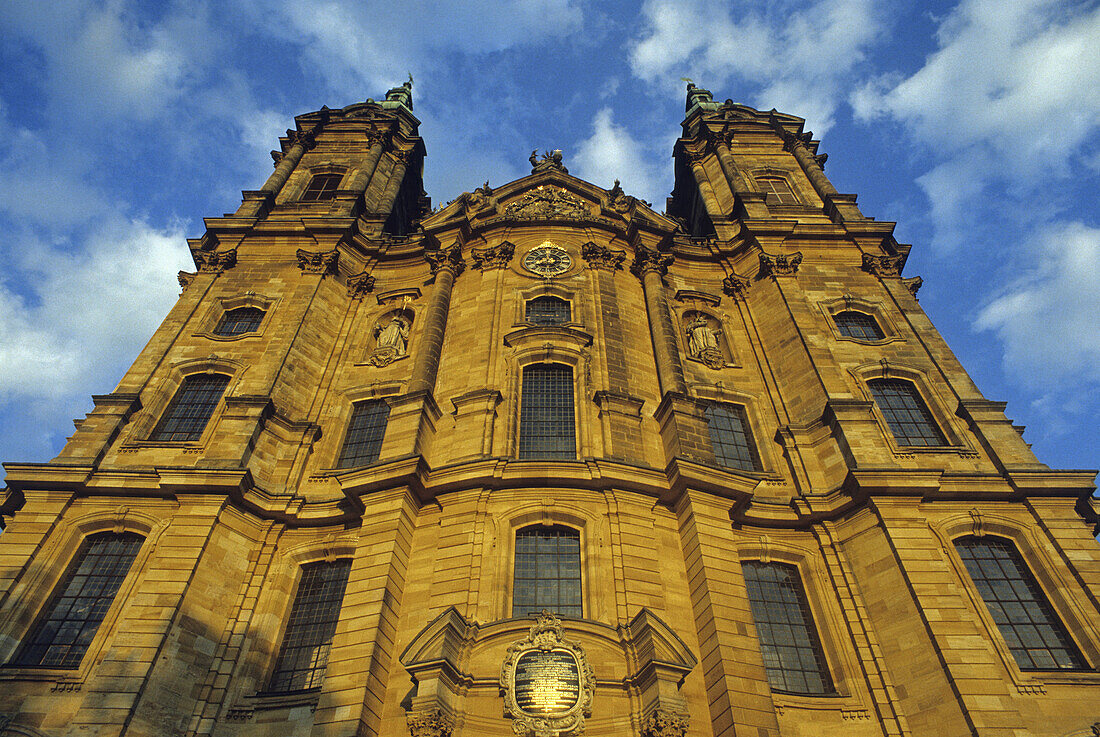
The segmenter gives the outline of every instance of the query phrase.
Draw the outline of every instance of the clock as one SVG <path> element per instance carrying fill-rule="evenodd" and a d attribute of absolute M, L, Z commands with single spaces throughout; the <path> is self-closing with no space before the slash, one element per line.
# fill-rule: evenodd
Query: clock
<path fill-rule="evenodd" d="M 548 241 L 530 250 L 524 257 L 522 264 L 529 271 L 542 277 L 549 278 L 559 275 L 567 271 L 573 265 L 567 250 Z"/>

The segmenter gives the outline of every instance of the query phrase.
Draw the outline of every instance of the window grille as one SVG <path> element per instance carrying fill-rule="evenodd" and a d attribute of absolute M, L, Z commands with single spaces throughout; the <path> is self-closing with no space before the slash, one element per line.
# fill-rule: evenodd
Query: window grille
<path fill-rule="evenodd" d="M 799 203 L 789 183 L 783 177 L 758 177 L 756 181 L 760 189 L 767 195 L 773 195 L 767 199 L 774 198 L 780 205 L 794 205 Z"/>
<path fill-rule="evenodd" d="M 892 433 L 899 444 L 906 446 L 943 446 L 948 443 L 914 385 L 907 381 L 895 379 L 876 379 L 868 382 L 870 390 Z"/>
<path fill-rule="evenodd" d="M 955 541 L 955 545 L 979 593 L 1021 670 L 1064 670 L 1087 669 L 1087 664 L 1012 542 L 1003 538 L 966 536 Z"/>
<path fill-rule="evenodd" d="M 750 435 L 745 409 L 739 406 L 714 404 L 708 406 L 704 411 L 716 461 L 720 465 L 747 471 L 757 471 L 761 469 L 760 458 Z"/>
<path fill-rule="evenodd" d="M 574 393 L 572 371 L 571 367 L 558 364 L 534 364 L 523 368 L 520 422 L 519 457 L 527 459 L 572 459 L 576 458 L 574 416 Z"/>
<path fill-rule="evenodd" d="M 275 694 L 317 688 L 321 686 L 352 562 L 346 559 L 329 562 L 320 562 L 304 566 L 274 672 L 268 690 Z"/>
<path fill-rule="evenodd" d="M 144 538 L 134 533 L 97 533 L 86 538 L 46 607 L 43 614 L 28 636 L 24 647 L 14 660 L 14 665 L 47 668 L 74 669 L 78 667 L 131 567 Z"/>
<path fill-rule="evenodd" d="M 835 691 L 799 575 L 796 567 L 783 564 L 747 561 L 742 564 L 751 609 L 770 686 L 774 690 L 792 693 L 816 695 L 831 694 Z"/>
<path fill-rule="evenodd" d="M 520 529 L 516 535 L 515 563 L 512 617 L 523 617 L 539 613 L 545 609 L 562 616 L 582 618 L 582 609 L 579 531 L 563 526 L 538 526 Z"/>
<path fill-rule="evenodd" d="M 355 404 L 338 464 L 338 468 L 351 468 L 369 464 L 378 460 L 382 447 L 390 409 L 388 404 L 382 400 L 371 400 Z"/>
<path fill-rule="evenodd" d="M 214 331 L 214 334 L 222 336 L 234 336 L 257 331 L 265 314 L 264 310 L 253 307 L 242 307 L 225 312 Z"/>
<path fill-rule="evenodd" d="M 862 340 L 883 340 L 885 336 L 874 317 L 865 313 L 854 311 L 845 311 L 835 315 L 834 319 L 841 334 L 847 337 Z"/>
<path fill-rule="evenodd" d="M 165 412 L 150 438 L 155 441 L 195 441 L 200 439 L 208 421 L 216 408 L 229 381 L 229 377 L 221 374 L 194 374 L 186 378 Z"/>
<path fill-rule="evenodd" d="M 553 296 L 541 296 L 526 302 L 526 321 L 535 325 L 562 325 L 568 323 L 571 319 L 569 302 Z"/>
<path fill-rule="evenodd" d="M 339 172 L 314 175 L 300 198 L 304 202 L 332 200 L 343 177 Z"/>

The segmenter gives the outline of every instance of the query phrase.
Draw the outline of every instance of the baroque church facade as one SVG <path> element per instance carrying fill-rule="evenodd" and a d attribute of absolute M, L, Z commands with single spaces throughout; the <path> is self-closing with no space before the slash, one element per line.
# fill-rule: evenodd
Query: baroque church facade
<path fill-rule="evenodd" d="M 0 505 L 0 736 L 436 737 L 614 735 L 693 737 L 1079 736 L 1100 734 L 1100 560 L 1092 471 L 1055 471 L 1038 461 L 997 402 L 981 394 L 916 302 L 920 279 L 901 275 L 909 249 L 829 182 L 818 146 L 799 118 L 716 100 L 691 84 L 665 213 L 615 187 L 608 191 L 570 175 L 559 152 L 531 156 L 532 174 L 499 187 L 486 184 L 433 211 L 421 185 L 425 153 L 407 84 L 367 102 L 300 115 L 274 155 L 275 173 L 232 214 L 207 220 L 177 302 L 114 391 L 101 396 L 51 463 L 9 463 Z"/>

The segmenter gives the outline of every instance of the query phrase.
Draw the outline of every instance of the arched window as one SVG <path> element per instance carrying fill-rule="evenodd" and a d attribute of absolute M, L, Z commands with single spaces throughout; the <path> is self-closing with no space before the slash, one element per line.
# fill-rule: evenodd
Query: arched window
<path fill-rule="evenodd" d="M 370 400 L 355 404 L 338 464 L 338 468 L 351 468 L 371 464 L 379 458 L 384 438 L 390 407 L 384 400 Z"/>
<path fill-rule="evenodd" d="M 873 316 L 865 313 L 852 310 L 848 310 L 835 315 L 834 319 L 841 334 L 848 337 L 860 340 L 882 340 L 885 336 L 877 322 Z"/>
<path fill-rule="evenodd" d="M 756 178 L 757 185 L 766 196 L 767 201 L 783 205 L 795 205 L 800 203 L 794 194 L 788 181 L 782 177 L 776 176 L 764 176 Z"/>
<path fill-rule="evenodd" d="M 229 381 L 229 377 L 221 374 L 194 374 L 187 377 L 164 413 L 149 439 L 156 441 L 195 441 L 200 439 L 208 421 L 216 408 Z"/>
<path fill-rule="evenodd" d="M 97 533 L 86 538 L 42 614 L 12 664 L 21 666 L 70 669 L 78 667 L 132 565 L 144 538 L 134 533 Z"/>
<path fill-rule="evenodd" d="M 528 301 L 526 305 L 526 321 L 535 325 L 562 325 L 568 323 L 571 319 L 569 303 L 565 300 L 552 296 L 540 296 Z"/>
<path fill-rule="evenodd" d="M 988 536 L 967 536 L 955 540 L 955 546 L 973 582 L 1021 670 L 1071 670 L 1088 668 L 1087 664 L 1011 540 Z"/>
<path fill-rule="evenodd" d="M 527 459 L 572 459 L 576 458 L 574 411 L 574 393 L 572 367 L 559 364 L 534 364 L 524 367 L 522 377 L 519 448 L 519 457 Z"/>
<path fill-rule="evenodd" d="M 946 439 L 914 385 L 908 381 L 897 379 L 875 379 L 867 382 L 871 392 L 891 431 L 900 446 L 942 446 L 947 444 Z"/>
<path fill-rule="evenodd" d="M 321 173 L 313 176 L 306 189 L 300 197 L 300 201 L 306 202 L 330 200 L 334 198 L 336 192 L 343 177 L 341 173 Z"/>
<path fill-rule="evenodd" d="M 712 404 L 707 406 L 704 412 L 716 461 L 720 465 L 747 471 L 757 471 L 761 469 L 759 455 L 751 436 L 744 408 L 736 405 L 720 404 Z"/>
<path fill-rule="evenodd" d="M 331 562 L 319 562 L 304 566 L 292 609 L 283 638 L 277 662 L 268 690 L 276 694 L 320 687 L 327 664 L 327 660 L 336 629 L 352 561 L 345 559 Z"/>
<path fill-rule="evenodd" d="M 582 614 L 580 559 L 580 536 L 577 530 L 563 526 L 531 526 L 516 532 L 516 541 L 512 617 L 523 617 L 540 613 L 544 608 L 559 615 L 580 618 Z"/>
<path fill-rule="evenodd" d="M 755 623 L 769 683 L 773 690 L 801 694 L 818 695 L 831 694 L 835 691 L 798 571 L 793 565 L 745 561 L 742 566 L 746 583 L 751 611 Z"/>
<path fill-rule="evenodd" d="M 226 311 L 213 331 L 215 335 L 224 336 L 234 336 L 257 331 L 265 314 L 264 310 L 254 307 L 242 307 Z"/>

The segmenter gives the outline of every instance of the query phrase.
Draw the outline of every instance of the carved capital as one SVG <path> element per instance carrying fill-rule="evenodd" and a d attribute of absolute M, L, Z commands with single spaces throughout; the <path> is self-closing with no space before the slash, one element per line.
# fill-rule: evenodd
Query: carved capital
<path fill-rule="evenodd" d="M 337 249 L 324 252 L 314 252 L 298 249 L 296 253 L 299 268 L 305 273 L 328 274 L 336 274 L 338 265 L 339 253 Z"/>
<path fill-rule="evenodd" d="M 282 151 L 275 150 L 271 150 L 270 154 L 273 160 L 273 166 L 277 166 L 282 160 L 284 156 Z"/>
<path fill-rule="evenodd" d="M 748 279 L 738 276 L 736 273 L 732 273 L 723 280 L 723 289 L 724 293 L 736 299 L 744 300 L 751 283 Z"/>
<path fill-rule="evenodd" d="M 363 272 L 348 277 L 347 282 L 348 296 L 355 299 L 358 299 L 373 291 L 375 283 L 375 278 L 370 274 L 364 270 Z"/>
<path fill-rule="evenodd" d="M 823 153 L 818 155 L 814 156 L 814 160 L 821 169 L 823 170 L 828 157 L 828 153 Z"/>
<path fill-rule="evenodd" d="M 684 149 L 684 154 L 690 166 L 702 163 L 709 153 L 705 144 L 699 151 L 695 151 Z"/>
<path fill-rule="evenodd" d="M 406 150 L 396 149 L 391 152 L 391 153 L 397 162 L 406 166 L 413 160 L 413 149 Z"/>
<path fill-rule="evenodd" d="M 879 277 L 900 277 L 901 271 L 905 260 L 905 256 L 897 256 L 877 255 L 866 253 L 862 254 L 862 269 Z"/>
<path fill-rule="evenodd" d="M 923 283 L 923 279 L 919 276 L 915 276 L 910 278 L 902 278 L 902 283 L 915 298 Z"/>
<path fill-rule="evenodd" d="M 803 258 L 802 252 L 797 252 L 790 254 L 768 254 L 762 251 L 759 255 L 761 273 L 765 275 L 780 276 L 793 276 L 798 270 Z"/>
<path fill-rule="evenodd" d="M 209 272 L 220 273 L 236 265 L 237 259 L 237 253 L 235 248 L 223 251 L 199 251 L 193 252 L 194 259 L 200 272 Z"/>
<path fill-rule="evenodd" d="M 643 722 L 641 732 L 644 737 L 684 737 L 687 731 L 689 723 L 689 715 L 685 712 L 658 707 L 649 713 Z"/>
<path fill-rule="evenodd" d="M 482 271 L 505 268 L 513 257 L 515 248 L 514 244 L 504 241 L 499 244 L 485 249 L 479 249 L 475 248 L 471 250 L 473 268 Z"/>
<path fill-rule="evenodd" d="M 455 725 L 452 717 L 441 709 L 437 707 L 407 713 L 406 721 L 411 737 L 448 737 L 453 733 Z"/>
<path fill-rule="evenodd" d="M 674 258 L 672 254 L 664 253 L 643 248 L 638 248 L 635 253 L 635 257 L 631 267 L 631 273 L 640 278 L 649 272 L 655 272 L 663 276 L 667 271 L 668 266 L 673 262 Z"/>
<path fill-rule="evenodd" d="M 583 245 L 581 251 L 582 256 L 588 264 L 589 268 L 604 269 L 611 271 L 621 270 L 626 256 L 625 251 L 614 249 L 589 242 Z"/>
<path fill-rule="evenodd" d="M 462 256 L 461 248 L 456 245 L 449 248 L 425 252 L 425 259 L 428 261 L 433 277 L 442 269 L 450 271 L 453 276 L 457 277 L 465 270 L 466 264 Z"/>
<path fill-rule="evenodd" d="M 305 150 L 312 150 L 316 145 L 316 132 L 314 129 L 302 131 L 287 129 L 287 137 L 292 145 L 302 145 Z"/>
<path fill-rule="evenodd" d="M 177 277 L 182 291 L 186 291 L 187 287 L 193 282 L 197 274 L 194 272 L 186 272 L 182 270 L 178 272 Z"/>

